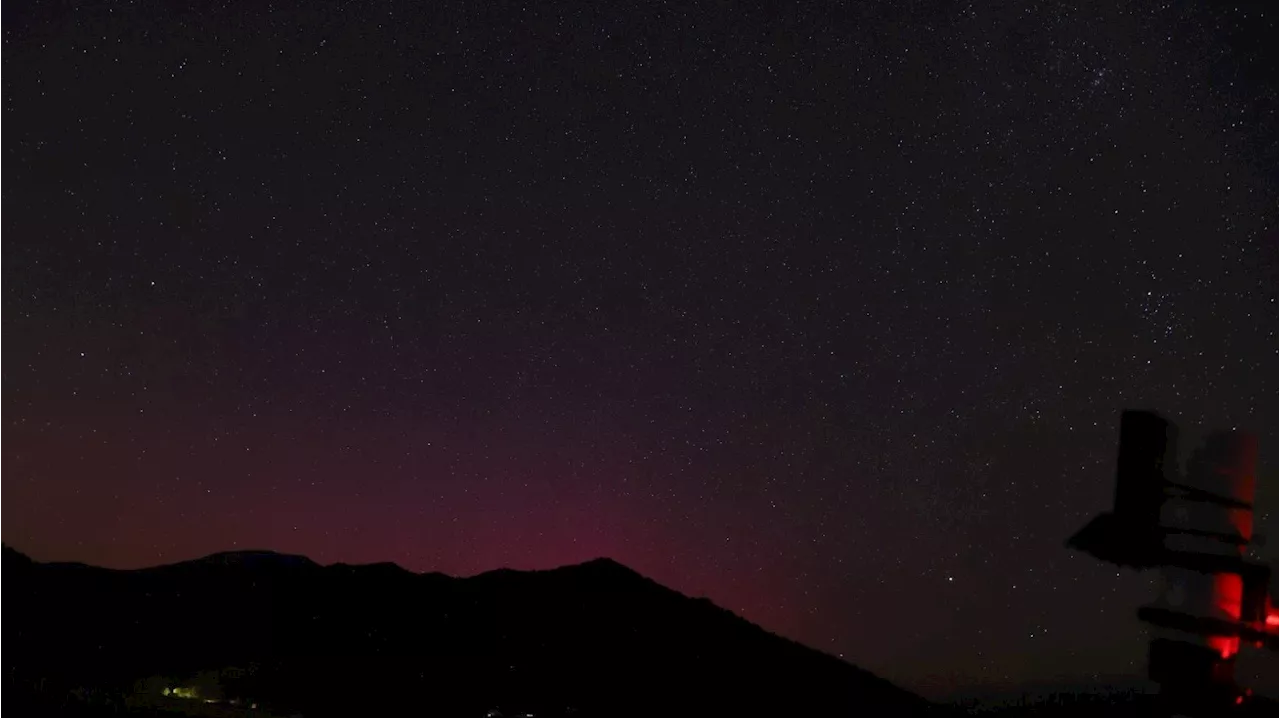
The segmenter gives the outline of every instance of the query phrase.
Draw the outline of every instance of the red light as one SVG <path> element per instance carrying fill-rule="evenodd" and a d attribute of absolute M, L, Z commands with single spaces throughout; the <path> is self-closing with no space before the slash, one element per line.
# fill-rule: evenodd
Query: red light
<path fill-rule="evenodd" d="M 1206 639 L 1208 646 L 1218 652 L 1222 659 L 1226 660 L 1231 658 L 1239 652 L 1239 645 L 1240 639 L 1237 637 L 1211 636 Z"/>
<path fill-rule="evenodd" d="M 1239 620 L 1241 613 L 1243 598 L 1243 579 L 1240 575 L 1222 573 L 1214 576 L 1213 585 L 1213 604 L 1215 609 L 1230 620 Z M 1239 652 L 1240 641 L 1239 637 L 1217 636 L 1210 636 L 1207 641 L 1208 645 L 1219 653 L 1223 660 L 1228 660 Z"/>
<path fill-rule="evenodd" d="M 1235 700 L 1236 705 L 1240 705 L 1244 702 L 1244 697 L 1242 696 L 1237 696 Z"/>
<path fill-rule="evenodd" d="M 1277 628 L 1280 624 L 1280 617 L 1277 613 L 1271 612 L 1266 617 L 1265 622 L 1268 628 Z"/>

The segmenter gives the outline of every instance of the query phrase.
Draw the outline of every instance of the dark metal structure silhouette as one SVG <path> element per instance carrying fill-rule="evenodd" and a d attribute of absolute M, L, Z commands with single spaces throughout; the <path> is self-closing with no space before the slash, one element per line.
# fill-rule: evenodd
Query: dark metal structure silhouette
<path fill-rule="evenodd" d="M 1253 701 L 1252 693 L 1235 682 L 1235 662 L 1242 642 L 1275 650 L 1277 645 L 1277 614 L 1269 594 L 1270 568 L 1245 559 L 1245 550 L 1252 542 L 1253 502 L 1257 441 L 1251 434 L 1235 431 L 1212 434 L 1192 455 L 1183 473 L 1177 463 L 1178 428 L 1154 412 L 1126 411 L 1122 413 L 1113 511 L 1094 518 L 1068 542 L 1068 546 L 1113 564 L 1139 569 L 1160 569 L 1165 580 L 1162 594 L 1156 603 L 1138 609 L 1139 618 L 1166 634 L 1151 640 L 1148 675 L 1161 686 L 1161 694 L 1172 712 L 1197 716 L 1227 715 Z"/>

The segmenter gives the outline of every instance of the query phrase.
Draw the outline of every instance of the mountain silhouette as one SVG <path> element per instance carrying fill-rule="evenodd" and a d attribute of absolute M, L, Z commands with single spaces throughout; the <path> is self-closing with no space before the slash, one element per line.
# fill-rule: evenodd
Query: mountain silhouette
<path fill-rule="evenodd" d="M 274 715 L 335 716 L 378 714 L 588 716 L 688 715 L 921 715 L 933 707 L 926 701 L 846 662 L 770 633 L 705 599 L 687 598 L 608 558 L 544 571 L 496 570 L 466 578 L 414 573 L 390 563 L 322 566 L 304 557 L 261 551 L 223 552 L 192 561 L 137 570 L 112 570 L 77 564 L 35 562 L 8 546 L 4 547 L 6 704 L 28 715 L 82 711 L 169 711 L 204 702 L 155 697 L 172 686 L 202 684 L 184 691 L 224 705 L 255 706 Z M 65 696 L 88 696 L 76 704 Z"/>

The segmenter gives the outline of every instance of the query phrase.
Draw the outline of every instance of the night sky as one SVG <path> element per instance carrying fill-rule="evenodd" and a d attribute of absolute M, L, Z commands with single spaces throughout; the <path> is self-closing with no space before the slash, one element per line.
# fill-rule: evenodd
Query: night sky
<path fill-rule="evenodd" d="M 1110 504 L 1119 410 L 1153 408 L 1194 427 L 1255 429 L 1262 438 L 1260 528 L 1276 558 L 1277 241 L 1275 3 L 868 3 L 864 5 L 600 2 L 183 3 L 150 1 L 3 3 L 3 541 L 38 558 L 134 568 L 243 547 L 303 553 L 323 563 L 384 561 L 465 576 L 498 567 L 545 568 L 604 556 L 935 698 L 988 687 L 1142 675 L 1146 640 L 1134 615 L 1154 581 L 1065 550 L 1063 540 Z"/>

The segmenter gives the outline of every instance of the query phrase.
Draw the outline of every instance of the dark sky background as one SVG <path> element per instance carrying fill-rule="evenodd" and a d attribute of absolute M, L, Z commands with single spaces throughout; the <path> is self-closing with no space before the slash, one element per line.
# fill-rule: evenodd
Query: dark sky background
<path fill-rule="evenodd" d="M 393 560 L 408 568 L 468 575 L 501 566 L 541 569 L 603 555 L 935 698 L 985 688 L 1142 675 L 1146 641 L 1133 614 L 1154 581 L 1066 551 L 1063 540 L 1110 503 L 1118 416 L 1123 408 L 1155 408 L 1194 427 L 1255 429 L 1262 438 L 1260 531 L 1276 537 L 1276 3 L 818 3 L 450 2 L 180 3 L 4 2 L 3 225 L 3 540 L 35 557 L 133 568 L 242 547 L 304 553 L 321 562 Z"/>

